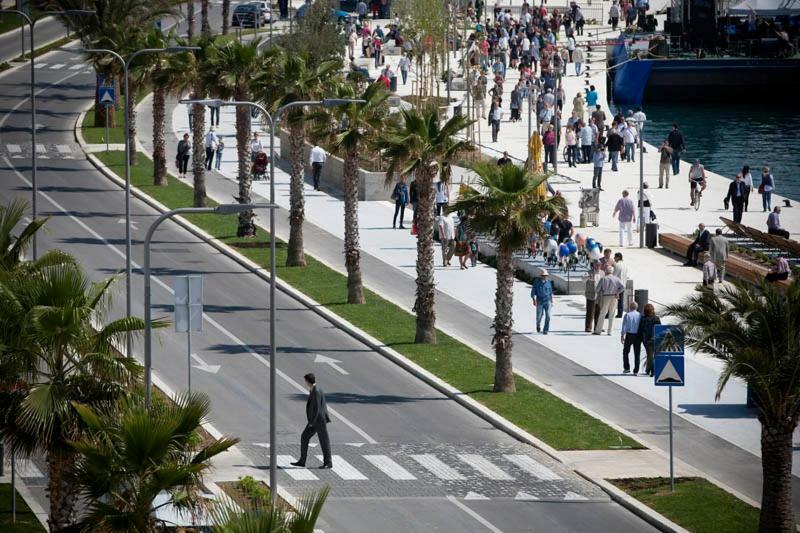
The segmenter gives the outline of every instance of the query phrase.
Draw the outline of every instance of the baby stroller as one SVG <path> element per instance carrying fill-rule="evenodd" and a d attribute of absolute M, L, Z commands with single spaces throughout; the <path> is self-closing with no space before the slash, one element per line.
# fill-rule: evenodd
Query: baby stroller
<path fill-rule="evenodd" d="M 267 155 L 263 152 L 259 152 L 256 156 L 252 168 L 252 176 L 254 181 L 263 180 L 267 179 L 267 170 L 269 161 Z"/>

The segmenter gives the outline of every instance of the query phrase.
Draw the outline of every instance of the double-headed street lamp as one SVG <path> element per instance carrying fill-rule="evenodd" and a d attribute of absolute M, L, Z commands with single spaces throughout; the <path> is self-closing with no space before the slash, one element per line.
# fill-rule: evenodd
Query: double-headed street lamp
<path fill-rule="evenodd" d="M 131 141 L 129 133 L 129 110 L 131 103 L 131 96 L 129 92 L 129 68 L 134 59 L 141 54 L 152 53 L 176 53 L 197 50 L 201 47 L 191 46 L 174 46 L 163 48 L 148 48 L 137 50 L 130 54 L 126 60 L 118 53 L 109 49 L 80 49 L 75 52 L 90 54 L 106 54 L 112 56 L 122 64 L 124 76 L 124 94 L 125 98 L 124 115 L 125 176 L 125 257 L 126 264 L 125 268 L 126 290 L 126 317 L 130 318 L 132 314 L 132 268 L 131 245 L 131 206 L 130 147 Z M 127 354 L 132 355 L 132 338 L 128 336 L 126 342 Z"/>
<path fill-rule="evenodd" d="M 222 204 L 215 207 L 190 207 L 178 208 L 161 214 L 151 225 L 146 234 L 144 242 L 144 260 L 143 264 L 144 278 L 144 310 L 145 332 L 144 340 L 145 396 L 146 408 L 150 409 L 152 394 L 152 349 L 151 298 L 150 246 L 155 231 L 162 222 L 176 215 L 183 214 L 211 214 L 226 215 L 254 209 L 264 208 L 273 209 L 275 205 L 269 204 Z"/>
<path fill-rule="evenodd" d="M 277 465 L 276 426 L 277 420 L 276 397 L 276 305 L 275 301 L 276 285 L 276 253 L 275 210 L 274 206 L 270 211 L 270 297 L 269 338 L 270 345 L 269 362 L 269 381 L 270 391 L 269 414 L 270 450 L 270 492 L 273 505 L 277 502 Z M 274 145 L 276 125 L 284 111 L 296 107 L 324 107 L 329 108 L 356 103 L 367 103 L 361 99 L 350 99 L 330 98 L 317 101 L 299 101 L 291 102 L 279 108 L 273 116 L 261 105 L 255 102 L 243 101 L 224 101 L 220 99 L 182 99 L 180 103 L 192 105 L 205 105 L 214 107 L 227 106 L 246 106 L 257 109 L 267 117 L 270 125 L 270 152 L 269 156 L 270 172 L 270 205 L 275 206 L 275 184 Z"/>
<path fill-rule="evenodd" d="M 12 9 L 1 9 L 0 15 L 7 14 L 13 14 L 21 17 L 28 23 L 30 30 L 30 60 L 31 70 L 30 74 L 31 124 L 31 165 L 32 207 L 32 218 L 35 222 L 38 214 L 37 209 L 37 161 L 36 140 L 35 65 L 35 46 L 34 31 L 36 23 L 44 17 L 51 15 L 72 16 L 96 14 L 94 10 L 80 10 L 48 11 L 42 12 L 40 17 L 32 18 L 26 13 L 20 10 Z M 37 237 L 35 232 L 32 238 L 32 253 L 34 261 L 38 257 L 37 242 Z M 24 27 L 20 29 L 24 40 Z"/>

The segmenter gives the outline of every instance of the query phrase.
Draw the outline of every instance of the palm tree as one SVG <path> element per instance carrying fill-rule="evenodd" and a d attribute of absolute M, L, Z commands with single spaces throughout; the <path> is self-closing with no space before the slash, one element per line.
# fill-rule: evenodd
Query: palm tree
<path fill-rule="evenodd" d="M 414 174 L 418 192 L 418 201 L 416 219 L 418 233 L 417 237 L 416 298 L 413 310 L 416 314 L 416 328 L 415 343 L 436 344 L 435 313 L 434 307 L 435 289 L 433 259 L 434 193 L 433 178 L 445 168 L 457 153 L 472 148 L 466 141 L 454 137 L 472 122 L 464 116 L 453 116 L 442 126 L 438 109 L 431 105 L 420 111 L 414 109 L 401 111 L 401 120 L 390 124 L 376 143 L 377 147 L 383 150 L 383 157 L 389 161 L 386 177 L 388 185 L 393 181 L 397 173 Z"/>
<path fill-rule="evenodd" d="M 252 97 L 252 85 L 253 74 L 262 70 L 263 59 L 259 54 L 260 38 L 243 44 L 235 40 L 225 41 L 220 45 L 212 47 L 209 51 L 209 61 L 208 70 L 212 75 L 209 81 L 209 89 L 223 99 L 233 98 L 239 101 L 250 101 Z M 238 203 L 251 203 L 252 175 L 250 169 L 250 155 L 249 142 L 251 134 L 251 115 L 249 106 L 236 106 L 236 134 L 238 165 Z M 252 211 L 239 213 L 237 237 L 255 237 L 256 227 L 253 221 L 254 215 Z"/>
<path fill-rule="evenodd" d="M 158 530 L 155 512 L 163 504 L 190 510 L 199 508 L 203 474 L 211 468 L 211 459 L 236 444 L 239 439 L 223 438 L 207 443 L 201 443 L 200 425 L 210 412 L 210 401 L 202 394 L 187 394 L 176 399 L 174 403 L 157 401 L 148 412 L 141 395 L 133 395 L 108 408 L 100 409 L 77 403 L 73 405 L 87 430 L 81 438 L 71 444 L 80 457 L 76 465 L 73 480 L 86 498 L 89 510 L 78 525 L 86 531 L 121 532 L 154 532 Z M 166 503 L 156 502 L 156 498 L 165 493 L 169 496 Z"/>
<path fill-rule="evenodd" d="M 209 12 L 209 0 L 201 0 L 201 32 L 202 36 L 206 38 L 210 38 Z"/>
<path fill-rule="evenodd" d="M 330 113 L 321 114 L 320 118 L 327 117 L 333 120 L 322 121 L 323 127 L 322 131 L 328 138 L 332 151 L 342 156 L 344 160 L 344 222 L 345 234 L 344 245 L 345 263 L 348 275 L 348 303 L 361 304 L 365 302 L 360 266 L 360 256 L 358 214 L 358 203 L 359 167 L 364 147 L 375 140 L 385 123 L 389 108 L 384 104 L 390 95 L 381 83 L 374 83 L 358 96 L 353 84 L 339 84 L 336 97 L 352 99 L 356 98 L 366 101 L 362 104 L 351 104 L 334 108 Z"/>
<path fill-rule="evenodd" d="M 500 166 L 480 162 L 473 167 L 479 177 L 475 187 L 465 190 L 456 202 L 449 207 L 447 211 L 457 211 L 466 214 L 470 229 L 490 237 L 495 244 L 497 264 L 496 272 L 495 315 L 493 323 L 494 334 L 492 338 L 496 357 L 496 365 L 494 387 L 494 392 L 515 392 L 515 384 L 512 365 L 513 291 L 514 277 L 513 252 L 523 247 L 532 233 L 541 233 L 543 217 L 555 214 L 562 215 L 565 210 L 564 198 L 558 195 L 545 200 L 537 194 L 537 187 L 547 179 L 544 175 L 532 177 L 524 168 L 513 165 Z"/>
<path fill-rule="evenodd" d="M 195 21 L 194 19 L 195 15 L 195 11 L 194 0 L 189 0 L 187 3 L 187 39 L 190 41 L 194 40 L 195 34 L 194 30 L 195 26 Z"/>
<path fill-rule="evenodd" d="M 274 110 L 292 102 L 313 100 L 319 97 L 329 86 L 341 67 L 341 60 L 331 60 L 315 65 L 307 52 L 291 53 L 275 46 L 266 59 L 270 66 L 256 81 L 260 96 Z M 290 234 L 287 249 L 287 266 L 305 266 L 302 225 L 304 220 L 304 150 L 306 139 L 306 130 L 305 126 L 307 111 L 301 107 L 296 107 L 287 112 L 285 119 L 289 126 L 289 136 L 291 161 L 290 204 Z"/>
<path fill-rule="evenodd" d="M 222 35 L 227 35 L 229 29 L 230 7 L 230 0 L 222 0 Z"/>
<path fill-rule="evenodd" d="M 281 506 L 272 507 L 268 499 L 259 502 L 254 510 L 241 511 L 229 501 L 224 501 L 222 505 L 212 510 L 215 526 L 211 529 L 216 533 L 260 533 L 265 532 L 284 533 L 313 533 L 324 503 L 329 493 L 330 488 L 326 487 L 316 493 L 303 498 L 296 512 L 289 513 Z"/>
<path fill-rule="evenodd" d="M 80 429 L 72 402 L 100 405 L 115 401 L 122 396 L 140 373 L 140 367 L 132 358 L 122 357 L 114 349 L 114 345 L 145 328 L 142 320 L 134 317 L 115 320 L 103 325 L 109 304 L 109 289 L 114 278 L 92 284 L 76 264 L 68 263 L 49 267 L 24 275 L 4 277 L 0 284 L 0 351 L 3 360 L 19 370 L 16 374 L 1 374 L 0 389 L 6 392 L 0 405 L 3 424 L 0 428 L 0 437 L 9 448 L 21 456 L 37 452 L 45 454 L 48 468 L 49 523 L 51 530 L 58 530 L 71 522 L 78 495 L 77 489 L 70 480 L 77 456 L 67 441 L 79 437 Z"/>
<path fill-rule="evenodd" d="M 199 46 L 200 50 L 177 53 L 165 57 L 162 67 L 165 71 L 163 76 L 169 76 L 170 83 L 164 86 L 169 93 L 184 94 L 189 93 L 189 99 L 202 99 L 206 97 L 207 91 L 206 84 L 209 78 L 207 55 L 212 45 L 210 41 L 201 39 L 192 42 L 192 46 Z M 193 105 L 191 109 L 192 117 L 192 164 L 194 197 L 193 202 L 194 207 L 205 207 L 207 202 L 205 179 L 205 154 L 203 141 L 205 124 L 205 105 Z M 186 44 L 180 41 L 179 44 Z"/>
<path fill-rule="evenodd" d="M 770 284 L 754 286 L 737 283 L 715 291 L 702 288 L 679 304 L 667 307 L 666 311 L 684 326 L 686 342 L 697 352 L 707 354 L 722 362 L 723 370 L 718 381 L 716 399 L 733 376 L 745 381 L 752 392 L 761 426 L 761 450 L 763 479 L 759 532 L 795 532 L 795 523 L 792 501 L 792 435 L 797 426 L 800 409 L 800 296 L 800 282 L 796 278 L 784 293 Z"/>
<path fill-rule="evenodd" d="M 0 271 L 14 271 L 22 265 L 24 255 L 31 244 L 34 236 L 47 222 L 49 218 L 40 218 L 27 224 L 18 235 L 14 234 L 15 227 L 24 220 L 28 205 L 26 201 L 16 199 L 12 201 L 6 206 L 0 206 Z"/>

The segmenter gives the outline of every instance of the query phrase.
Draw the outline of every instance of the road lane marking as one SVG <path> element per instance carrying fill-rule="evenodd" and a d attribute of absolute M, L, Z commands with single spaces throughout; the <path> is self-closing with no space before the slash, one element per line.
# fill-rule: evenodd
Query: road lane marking
<path fill-rule="evenodd" d="M 69 67 L 69 70 L 78 70 L 83 68 L 86 66 L 82 63 L 78 63 Z"/>
<path fill-rule="evenodd" d="M 502 530 L 496 527 L 487 520 L 451 495 L 448 495 L 446 498 L 459 508 L 484 526 L 490 531 L 494 533 L 502 533 Z"/>
<path fill-rule="evenodd" d="M 47 151 L 46 146 L 43 144 L 36 144 L 35 148 L 37 153 L 46 153 Z"/>
<path fill-rule="evenodd" d="M 368 478 L 339 455 L 333 455 L 332 458 L 333 466 L 332 471 L 344 480 L 367 480 Z M 318 460 L 323 461 L 323 455 L 316 455 Z"/>
<path fill-rule="evenodd" d="M 416 480 L 416 477 L 403 467 L 392 459 L 385 455 L 364 455 L 363 457 L 378 469 L 390 478 L 394 480 Z"/>
<path fill-rule="evenodd" d="M 515 479 L 502 470 L 487 459 L 480 455 L 474 454 L 463 454 L 458 455 L 459 459 L 473 468 L 485 477 L 489 479 L 501 481 L 512 481 Z"/>
<path fill-rule="evenodd" d="M 33 65 L 35 69 L 39 69 L 43 68 L 49 64 L 47 63 L 37 62 Z"/>
<path fill-rule="evenodd" d="M 112 245 L 103 237 L 81 220 L 73 215 L 46 193 L 39 190 L 39 195 L 44 198 L 73 221 L 109 248 L 122 259 L 126 258 L 124 252 Z M 204 313 L 203 317 L 211 325 L 235 343 L 241 346 L 249 354 L 269 369 L 269 361 L 259 354 L 251 347 L 240 339 L 211 317 Z M 329 406 L 328 410 L 330 414 L 346 425 L 370 444 L 377 444 L 376 440 L 342 414 L 335 409 Z M 306 394 L 308 389 L 279 369 L 276 369 L 276 374 L 298 391 Z M 31 182 L 20 173 L 7 157 L 3 157 L 5 164 L 25 183 L 31 188 Z M 174 290 L 157 276 L 151 278 L 168 293 L 174 296 Z M 132 260 L 131 267 L 141 270 L 141 266 Z M 200 238 L 200 242 L 207 244 L 205 240 Z"/>
<path fill-rule="evenodd" d="M 50 69 L 54 70 L 58 70 L 66 66 L 64 63 L 61 63 L 57 64 L 50 66 Z"/>
<path fill-rule="evenodd" d="M 530 494 L 526 492 L 520 491 L 518 491 L 514 499 L 520 501 L 537 501 L 538 499 L 537 497 Z"/>
<path fill-rule="evenodd" d="M 288 475 L 295 480 L 302 481 L 313 481 L 318 480 L 317 476 L 309 470 L 307 468 L 294 466 L 289 463 L 295 462 L 295 459 L 291 455 L 277 455 L 277 466 Z"/>
<path fill-rule="evenodd" d="M 429 454 L 421 454 L 419 455 L 410 455 L 410 457 L 416 461 L 422 466 L 440 479 L 449 480 L 462 480 L 466 478 L 463 475 L 440 460 L 435 455 Z"/>
<path fill-rule="evenodd" d="M 22 150 L 20 145 L 16 144 L 7 144 L 7 149 L 9 153 L 21 153 Z"/>
<path fill-rule="evenodd" d="M 542 480 L 553 481 L 563 479 L 551 470 L 527 455 L 504 455 L 505 458 L 516 465 L 523 470 Z"/>
<path fill-rule="evenodd" d="M 572 491 L 568 491 L 564 496 L 564 500 L 569 501 L 583 501 L 588 500 L 588 498 L 580 494 L 578 494 Z"/>
<path fill-rule="evenodd" d="M 70 154 L 72 151 L 70 147 L 67 145 L 59 144 L 55 146 L 57 147 L 56 148 L 59 153 L 66 154 Z"/>

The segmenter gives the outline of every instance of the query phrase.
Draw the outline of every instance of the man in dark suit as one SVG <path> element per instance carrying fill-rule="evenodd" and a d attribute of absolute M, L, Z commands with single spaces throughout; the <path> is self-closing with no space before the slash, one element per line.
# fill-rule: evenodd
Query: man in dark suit
<path fill-rule="evenodd" d="M 687 260 L 684 266 L 697 266 L 697 259 L 699 254 L 708 250 L 710 245 L 710 232 L 706 229 L 704 224 L 700 223 L 698 227 L 699 232 L 693 243 L 689 246 L 686 257 Z"/>
<path fill-rule="evenodd" d="M 741 174 L 737 174 L 735 181 L 730 183 L 728 192 L 724 202 L 726 209 L 730 200 L 733 205 L 733 220 L 737 223 L 741 223 L 746 195 L 746 187 L 743 181 Z"/>
<path fill-rule="evenodd" d="M 324 462 L 320 468 L 327 469 L 332 468 L 332 463 L 330 443 L 326 425 L 331 422 L 327 411 L 327 406 L 324 392 L 316 383 L 316 378 L 312 372 L 304 376 L 305 382 L 310 391 L 306 406 L 307 425 L 301 435 L 301 455 L 299 461 L 290 464 L 294 466 L 304 467 L 306 463 L 309 441 L 316 432 L 318 436 L 323 453 Z"/>

